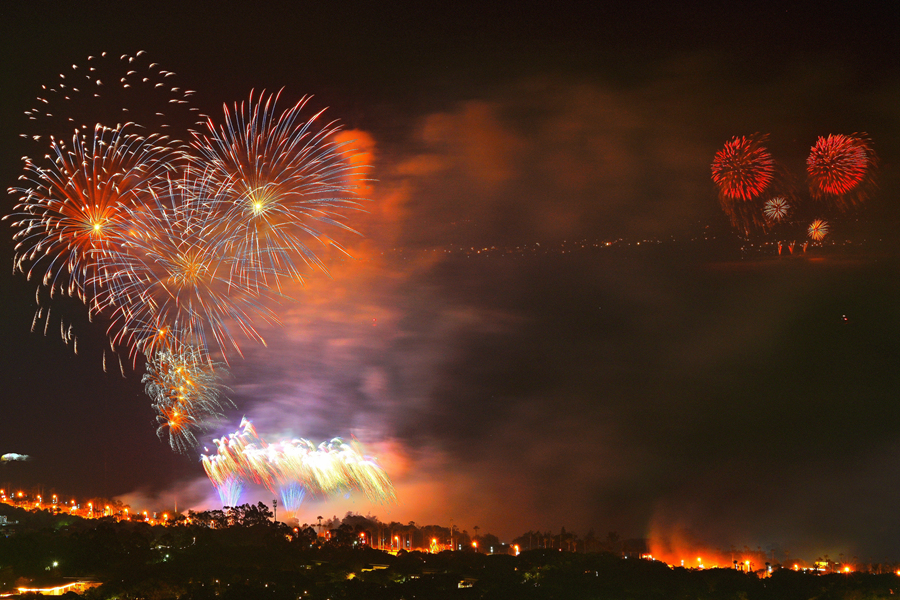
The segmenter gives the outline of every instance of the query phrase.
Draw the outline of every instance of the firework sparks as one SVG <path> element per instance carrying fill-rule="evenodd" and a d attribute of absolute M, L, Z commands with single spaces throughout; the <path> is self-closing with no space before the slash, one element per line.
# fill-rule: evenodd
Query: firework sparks
<path fill-rule="evenodd" d="M 289 513 L 295 513 L 300 507 L 305 496 L 306 492 L 305 488 L 297 482 L 291 482 L 279 487 L 279 494 L 282 500 L 282 504 Z"/>
<path fill-rule="evenodd" d="M 30 131 L 20 136 L 42 144 L 54 136 L 70 136 L 75 130 L 90 131 L 97 123 L 114 128 L 131 122 L 150 131 L 162 131 L 171 136 L 187 140 L 192 127 L 199 125 L 206 118 L 191 102 L 194 91 L 180 87 L 175 73 L 163 69 L 156 63 L 152 62 L 143 50 L 132 55 L 126 54 L 115 56 L 105 52 L 95 56 L 90 56 L 81 64 L 73 64 L 62 72 L 55 83 L 43 85 L 33 107 L 26 111 Z"/>
<path fill-rule="evenodd" d="M 807 162 L 807 172 L 811 196 L 818 200 L 826 200 L 832 203 L 841 211 L 862 203 L 868 195 L 874 183 L 873 176 L 877 163 L 870 141 L 864 133 L 852 135 L 831 135 L 820 137 L 811 149 Z"/>
<path fill-rule="evenodd" d="M 156 351 L 146 365 L 146 372 L 143 378 L 147 395 L 154 400 L 153 406 L 157 411 L 158 435 L 162 440 L 167 436 L 172 449 L 181 453 L 197 445 L 196 433 L 209 430 L 215 421 L 223 417 L 223 404 L 231 403 L 224 398 L 225 389 L 221 379 L 228 374 L 224 365 L 211 363 L 211 359 L 195 348 L 185 347 L 178 349 L 170 347 L 178 343 L 172 340 L 167 348 Z"/>
<path fill-rule="evenodd" d="M 233 114 L 225 107 L 225 125 L 217 128 L 210 118 L 207 135 L 197 137 L 194 147 L 209 168 L 204 174 L 229 191 L 217 203 L 223 215 L 206 235 L 224 237 L 228 247 L 233 279 L 261 287 L 280 286 L 280 278 L 300 279 L 303 267 L 327 268 L 307 243 L 312 240 L 344 250 L 322 228 L 331 226 L 350 231 L 341 210 L 358 208 L 359 201 L 349 180 L 361 168 L 351 163 L 354 154 L 346 144 L 331 141 L 340 128 L 333 121 L 318 127 L 323 110 L 304 121 L 300 116 L 310 97 L 304 98 L 280 114 L 276 113 L 279 94 L 255 98 L 251 95 L 249 101 L 235 106 Z"/>
<path fill-rule="evenodd" d="M 79 298 L 87 307 L 89 317 L 105 319 L 112 352 L 123 345 L 136 361 L 141 353 L 146 359 L 145 389 L 157 412 L 158 434 L 179 452 L 197 444 L 197 435 L 223 414 L 225 368 L 211 357 L 227 361 L 244 339 L 265 344 L 256 326 L 277 323 L 273 307 L 290 300 L 280 292 L 285 279 L 300 280 L 303 269 L 326 267 L 308 245 L 310 240 L 344 250 L 324 229 L 350 231 L 344 210 L 360 208 L 354 189 L 363 167 L 353 162 L 354 150 L 333 137 L 340 130 L 335 121 L 319 126 L 320 112 L 307 119 L 302 116 L 308 97 L 279 114 L 276 110 L 279 94 L 254 98 L 228 112 L 221 128 L 208 119 L 206 136 L 188 129 L 183 136 L 132 133 L 135 129 L 172 132 L 172 123 L 196 124 L 201 116 L 188 102 L 192 92 L 172 85 L 169 73 L 139 54 L 89 57 L 86 69 L 74 64 L 55 85 L 43 88 L 38 107 L 25 112 L 36 131 L 27 137 L 50 147 L 47 165 L 25 158 L 24 184 L 8 191 L 21 196 L 12 216 L 18 271 L 40 276 L 42 288 Z M 317 447 L 301 439 L 266 447 L 249 427 L 220 443 L 220 456 L 203 459 L 224 500 L 234 501 L 246 480 L 282 486 L 298 504 L 307 490 L 320 495 L 357 488 L 371 497 L 393 497 L 392 487 L 381 469 L 351 446 L 337 439 Z M 51 310 L 39 305 L 32 328 L 44 317 L 43 330 L 48 331 Z M 72 331 L 60 321 L 60 335 L 66 343 L 78 344 Z M 153 113 L 131 113 L 131 103 L 153 108 Z M 54 137 L 73 135 L 71 147 Z M 190 146 L 176 138 L 194 140 Z"/>
<path fill-rule="evenodd" d="M 764 209 L 764 213 L 767 219 L 771 222 L 779 222 L 785 219 L 791 207 L 785 198 L 780 196 L 771 199 L 766 202 Z"/>
<path fill-rule="evenodd" d="M 110 336 L 117 342 L 150 355 L 159 347 L 160 332 L 165 332 L 164 339 L 177 332 L 181 343 L 207 351 L 214 350 L 227 357 L 230 352 L 240 352 L 240 338 L 263 342 L 255 327 L 258 322 L 277 323 L 275 315 L 265 302 L 278 300 L 268 289 L 250 288 L 229 277 L 227 251 L 221 240 L 203 235 L 210 223 L 215 221 L 215 213 L 210 206 L 222 191 L 203 178 L 197 180 L 188 174 L 178 182 L 170 181 L 165 191 L 143 206 L 130 208 L 128 236 L 122 239 L 121 251 L 105 257 L 103 273 L 106 284 L 97 304 L 111 309 Z"/>
<path fill-rule="evenodd" d="M 393 484 L 373 458 L 362 455 L 358 448 L 337 438 L 317 446 L 308 440 L 298 439 L 282 441 L 269 445 L 261 439 L 250 421 L 243 419 L 239 431 L 214 441 L 218 452 L 214 455 L 202 455 L 201 459 L 207 474 L 217 489 L 230 479 L 236 478 L 265 486 L 273 492 L 294 486 L 316 496 L 328 496 L 357 490 L 365 494 L 370 501 L 389 502 L 394 500 Z"/>
<path fill-rule="evenodd" d="M 827 234 L 829 230 L 829 224 L 825 221 L 821 219 L 817 219 L 812 222 L 808 228 L 808 236 L 815 241 L 821 241 Z"/>
<path fill-rule="evenodd" d="M 717 152 L 711 167 L 713 180 L 719 188 L 721 195 L 731 200 L 749 201 L 755 199 L 769 187 L 773 180 L 775 172 L 775 165 L 771 155 L 764 144 L 768 137 L 764 135 L 755 134 L 751 136 L 735 137 L 725 144 L 724 148 Z"/>
<path fill-rule="evenodd" d="M 56 139 L 51 141 L 52 160 L 49 166 L 41 166 L 30 159 L 25 158 L 25 174 L 19 178 L 28 183 L 27 187 L 10 188 L 9 193 L 23 193 L 11 216 L 16 244 L 15 266 L 25 273 L 27 263 L 33 264 L 26 272 L 30 280 L 36 267 L 46 263 L 42 285 L 78 297 L 88 304 L 97 292 L 97 286 L 86 295 L 85 284 L 88 278 L 102 286 L 103 277 L 97 268 L 98 260 L 115 250 L 124 226 L 126 209 L 142 203 L 157 183 L 181 161 L 182 153 L 165 146 L 165 139 L 157 136 L 141 137 L 123 128 L 110 129 L 97 125 L 90 136 L 78 133 L 73 136 L 71 149 Z"/>
<path fill-rule="evenodd" d="M 718 189 L 720 205 L 731 221 L 733 226 L 748 234 L 752 228 L 764 228 L 766 224 L 760 209 L 756 202 L 764 192 L 772 188 L 776 173 L 776 164 L 765 145 L 767 135 L 754 134 L 750 136 L 734 137 L 716 154 L 711 166 L 712 178 Z"/>

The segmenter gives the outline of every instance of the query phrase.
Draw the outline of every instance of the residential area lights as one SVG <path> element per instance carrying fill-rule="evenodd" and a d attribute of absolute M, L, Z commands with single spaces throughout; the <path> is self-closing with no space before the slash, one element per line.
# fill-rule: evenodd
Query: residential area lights
<path fill-rule="evenodd" d="M 75 498 L 61 503 L 58 495 L 54 494 L 46 502 L 42 494 L 33 494 L 22 491 L 11 492 L 8 496 L 5 489 L 0 489 L 0 502 L 28 510 L 48 510 L 57 514 L 64 511 L 69 514 L 89 519 L 113 518 L 117 521 L 131 520 L 135 517 L 141 518 L 150 524 L 170 524 L 176 521 L 167 513 L 163 513 L 158 520 L 155 512 L 151 515 L 148 511 L 132 514 L 129 506 L 120 504 L 106 503 L 95 505 L 93 501 L 80 505 Z"/>
<path fill-rule="evenodd" d="M 402 539 L 392 523 L 390 529 L 383 524 L 369 524 L 369 531 L 354 532 L 355 541 L 351 540 L 352 545 L 370 546 L 396 554 L 399 550 L 439 553 L 445 550 L 463 550 L 467 548 L 477 553 L 492 554 L 496 552 L 518 556 L 524 551 L 519 544 L 502 544 L 499 548 L 485 536 L 473 539 L 452 525 L 449 530 L 444 529 L 443 537 L 432 537 L 434 531 L 427 528 L 413 528 L 411 532 L 401 528 Z M 153 525 L 192 525 L 193 515 L 154 513 L 146 510 L 132 513 L 130 509 L 118 502 L 106 503 L 99 499 L 96 508 L 92 500 L 82 505 L 75 499 L 59 502 L 59 495 L 52 494 L 52 503 L 45 503 L 42 495 L 29 492 L 0 489 L 0 501 L 29 511 L 48 510 L 57 514 L 62 512 L 88 519 L 108 518 L 117 521 L 141 521 Z M 866 572 L 869 567 L 857 561 L 841 561 L 817 560 L 814 566 L 806 567 L 799 563 L 777 564 L 773 555 L 772 565 L 767 561 L 764 568 L 753 571 L 764 559 L 756 555 L 753 560 L 743 560 L 747 556 L 733 557 L 725 563 L 736 570 L 748 572 L 771 573 L 780 568 L 821 573 L 845 573 Z M 698 569 L 719 568 L 724 558 L 708 555 L 706 560 L 692 552 L 682 559 L 659 559 L 648 553 L 630 555 L 653 561 L 658 560 L 670 565 Z M 319 528 L 318 540 L 329 541 L 335 531 L 323 531 L 322 517 L 318 517 L 319 521 L 308 526 Z M 562 538 L 555 542 L 539 541 L 539 548 L 552 547 L 564 551 Z M 887 566 L 886 572 L 900 576 L 895 564 Z M 571 551 L 579 551 L 579 545 L 566 545 Z M 534 547 L 526 536 L 527 549 Z M 301 528 L 293 527 L 294 534 L 300 534 Z M 879 573 L 883 569 L 886 565 L 879 565 Z M 585 544 L 583 552 L 589 552 Z M 481 542 L 486 542 L 480 550 Z"/>

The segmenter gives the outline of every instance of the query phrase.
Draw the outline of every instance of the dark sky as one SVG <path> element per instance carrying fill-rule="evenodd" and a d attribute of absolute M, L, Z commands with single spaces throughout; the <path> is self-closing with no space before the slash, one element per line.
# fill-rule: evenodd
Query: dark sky
<path fill-rule="evenodd" d="M 461 3 L 192 3 L 101 8 L 69 3 L 0 9 L 0 150 L 4 187 L 15 186 L 23 155 L 37 152 L 17 135 L 32 130 L 22 113 L 58 74 L 105 50 L 114 56 L 143 50 L 195 93 L 196 105 L 213 117 L 251 91 L 284 89 L 285 106 L 306 94 L 348 128 L 373 165 L 367 212 L 352 218 L 362 236 L 342 239 L 356 259 L 332 263 L 332 279 L 313 274 L 281 316 L 282 326 L 264 330 L 267 347 L 248 345 L 229 382 L 236 407 L 216 435 L 235 430 L 242 414 L 252 419 L 263 436 L 356 437 L 385 464 L 397 486 L 398 504 L 383 508 L 356 497 L 311 505 L 297 517 L 358 511 L 391 520 L 478 526 L 507 540 L 529 529 L 610 532 L 696 547 L 763 546 L 810 558 L 823 553 L 900 559 L 898 360 L 900 356 L 896 241 L 900 120 L 900 61 L 897 57 L 900 7 L 803 3 L 725 3 L 558 3 L 489 5 Z M 155 437 L 152 409 L 134 370 L 102 372 L 103 323 L 88 323 L 78 302 L 53 301 L 52 310 L 78 331 L 79 355 L 53 331 L 31 333 L 35 284 L 11 273 L 12 243 L 4 236 L 1 452 L 27 453 L 33 460 L 1 467 L 0 481 L 17 486 L 40 485 L 76 495 L 125 495 L 133 501 L 210 507 L 215 498 L 195 455 L 177 456 Z M 770 150 L 802 182 L 805 157 L 819 135 L 867 131 L 881 160 L 878 190 L 855 217 L 834 223 L 833 239 L 852 239 L 854 244 L 795 261 L 743 255 L 717 203 L 708 165 L 722 144 L 736 134 L 770 133 Z M 599 250 L 574 244 L 621 239 L 633 245 Z M 491 246 L 525 252 L 461 252 Z M 708 233 L 716 242 L 689 242 Z"/>

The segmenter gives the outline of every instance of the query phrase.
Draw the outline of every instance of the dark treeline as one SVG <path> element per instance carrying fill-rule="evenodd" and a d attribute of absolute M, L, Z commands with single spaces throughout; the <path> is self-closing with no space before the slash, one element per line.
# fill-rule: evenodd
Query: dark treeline
<path fill-rule="evenodd" d="M 7 506 L 0 507 L 16 532 L 0 539 L 0 583 L 4 592 L 70 577 L 92 577 L 104 583 L 79 595 L 69 592 L 68 598 L 103 599 L 191 600 L 210 599 L 433 599 L 456 598 L 488 599 L 745 600 L 857 600 L 896 597 L 900 592 L 900 576 L 863 573 L 818 575 L 777 569 L 770 578 L 731 569 L 689 570 L 601 551 L 579 552 L 547 548 L 523 550 L 520 555 L 480 553 L 470 544 L 461 551 L 426 552 L 401 550 L 391 553 L 376 549 L 362 539 L 379 537 L 378 527 L 391 529 L 391 525 L 356 515 L 294 527 L 273 520 L 271 510 L 262 503 L 177 517 L 177 525 L 163 526 L 109 519 L 84 519 L 42 511 L 30 512 Z M 393 524 L 395 534 L 404 526 L 412 536 L 429 530 L 437 538 L 439 530 Z M 327 525 L 332 526 L 327 537 L 316 532 Z"/>

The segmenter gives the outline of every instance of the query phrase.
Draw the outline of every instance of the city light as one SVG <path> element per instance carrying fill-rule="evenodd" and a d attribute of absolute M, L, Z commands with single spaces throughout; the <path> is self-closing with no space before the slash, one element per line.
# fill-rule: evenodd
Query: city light
<path fill-rule="evenodd" d="M 457 543 L 456 539 L 445 544 L 439 543 L 440 537 L 427 537 L 419 533 L 403 531 L 403 536 L 380 529 L 374 534 L 376 542 L 370 542 L 369 531 L 357 530 L 354 545 L 369 545 L 396 554 L 402 549 L 409 551 L 424 551 L 435 554 L 445 550 L 465 551 L 465 543 Z M 765 575 L 770 575 L 780 568 L 793 570 L 799 572 L 852 574 L 857 571 L 867 572 L 867 565 L 852 565 L 836 561 L 817 561 L 814 567 L 806 568 L 797 563 L 780 564 L 773 555 L 771 563 L 759 556 L 745 556 L 727 561 L 728 567 L 747 573 L 752 573 L 756 563 L 765 560 Z M 131 520 L 132 516 L 131 509 L 121 504 L 101 504 L 105 510 L 95 509 L 93 501 L 80 505 L 74 498 L 63 505 L 71 515 L 89 519 L 111 518 L 116 521 Z M 21 491 L 8 498 L 3 497 L 2 502 L 34 511 L 47 510 L 58 513 L 58 495 L 53 494 L 54 506 L 42 507 L 43 495 Z M 138 519 L 153 526 L 166 526 L 191 525 L 195 522 L 189 517 L 167 512 L 153 512 L 145 510 L 136 512 Z M 680 562 L 681 566 L 689 568 L 695 559 L 694 569 L 703 570 L 721 568 L 723 556 L 706 556 L 710 564 L 705 564 L 703 557 L 695 554 L 693 559 L 659 559 L 648 553 L 634 554 L 645 560 L 658 560 L 673 567 Z M 523 548 L 519 543 L 502 544 L 499 548 L 493 545 L 484 546 L 484 551 L 479 550 L 480 539 L 463 539 L 475 553 L 493 554 L 497 552 L 514 556 L 521 555 Z M 558 547 L 558 551 L 589 552 L 586 546 L 582 549 L 577 542 L 568 548 Z M 288 535 L 288 541 L 296 540 L 301 527 L 292 527 L 294 536 Z M 330 531 L 319 537 L 326 541 L 332 538 Z M 390 548 L 385 548 L 384 541 L 390 541 Z M 57 568 L 59 563 L 52 561 L 52 568 Z M 421 547 L 415 543 L 418 537 L 421 541 Z M 900 578 L 900 570 L 892 571 Z M 6 490 L 0 489 L 1 496 Z"/>

